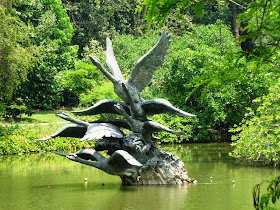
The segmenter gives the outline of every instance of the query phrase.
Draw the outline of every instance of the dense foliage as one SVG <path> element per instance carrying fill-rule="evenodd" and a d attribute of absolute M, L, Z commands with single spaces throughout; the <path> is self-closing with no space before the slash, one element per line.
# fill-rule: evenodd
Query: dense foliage
<path fill-rule="evenodd" d="M 0 6 L 0 68 L 0 111 L 5 111 L 7 103 L 11 101 L 14 91 L 17 89 L 21 82 L 25 80 L 27 76 L 29 68 L 35 65 L 35 61 L 34 54 L 36 50 L 30 43 L 31 42 L 28 36 L 30 32 L 27 26 L 21 21 L 16 12 L 16 11 L 9 7 L 8 1 L 6 8 L 4 2 Z"/>
<path fill-rule="evenodd" d="M 232 2 L 232 8 L 241 7 L 238 11 L 243 13 L 239 16 L 238 22 L 240 27 L 240 37 L 236 36 L 237 42 L 241 47 L 239 50 L 232 52 L 227 52 L 222 44 L 226 41 L 221 39 L 224 35 L 224 31 L 221 26 L 219 33 L 221 50 L 220 52 L 221 58 L 217 66 L 214 62 L 210 60 L 209 65 L 204 67 L 199 67 L 199 72 L 205 70 L 202 75 L 197 77 L 189 84 L 185 83 L 185 87 L 191 91 L 187 96 L 187 101 L 190 105 L 194 104 L 197 109 L 201 103 L 201 109 L 202 113 L 206 113 L 204 118 L 202 114 L 200 119 L 206 119 L 206 122 L 200 124 L 200 126 L 208 125 L 213 129 L 217 129 L 217 125 L 223 128 L 230 128 L 237 123 L 237 129 L 233 130 L 235 132 L 243 130 L 238 137 L 235 137 L 238 141 L 233 144 L 236 148 L 233 155 L 241 160 L 261 161 L 267 163 L 278 164 L 278 155 L 279 157 L 277 131 L 275 133 L 268 122 L 280 114 L 276 114 L 260 112 L 262 109 L 275 110 L 275 109 L 267 106 L 266 102 L 278 108 L 279 102 L 273 92 L 277 93 L 278 88 L 274 81 L 278 81 L 279 75 L 279 38 L 280 2 L 275 0 L 256 0 L 252 1 Z M 206 13 L 203 9 L 199 9 L 203 4 L 204 1 L 164 1 L 152 0 L 146 2 L 148 9 L 148 20 L 150 24 L 156 23 L 162 25 L 166 20 L 171 11 L 175 8 L 191 8 L 200 16 Z M 223 1 L 211 1 L 218 3 L 220 13 L 219 18 L 222 17 L 223 5 Z M 246 112 L 246 107 L 251 107 L 248 116 L 252 117 L 241 122 Z M 176 84 L 185 75 L 180 72 L 175 80 Z M 196 44 L 197 49 L 202 53 L 208 48 L 200 49 L 200 44 Z M 262 97 L 263 103 L 256 103 L 258 97 Z M 168 94 L 173 90 L 172 86 L 167 87 Z M 237 10 L 232 10 L 232 18 L 236 14 Z M 274 127 L 279 127 L 279 122 L 275 121 Z M 174 68 L 175 71 L 170 75 L 174 75 L 178 68 Z M 234 32 L 239 30 L 235 25 Z M 211 59 L 212 53 L 206 57 Z M 179 60 L 179 62 L 187 60 L 185 58 Z M 188 64 L 185 68 L 189 68 L 192 65 Z M 197 42 L 200 42 L 201 38 L 200 36 Z M 267 93 L 270 87 L 270 94 Z M 178 95 L 173 98 L 180 98 Z M 187 79 L 191 75 L 186 75 Z M 207 120 L 211 121 L 209 125 Z M 193 31 L 196 31 L 196 26 Z M 210 34 L 209 31 L 206 36 Z"/>
<path fill-rule="evenodd" d="M 158 97 L 166 98 L 175 105 L 187 111 L 192 112 L 198 115 L 198 119 L 194 123 L 193 130 L 188 129 L 195 139 L 206 140 L 211 138 L 211 134 L 210 129 L 227 129 L 241 121 L 246 111 L 246 107 L 252 106 L 252 100 L 258 96 L 265 94 L 270 83 L 270 79 L 266 75 L 268 67 L 262 66 L 263 70 L 254 71 L 256 64 L 253 62 L 249 63 L 245 58 L 239 59 L 234 56 L 242 54 L 241 50 L 235 43 L 234 38 L 228 27 L 222 24 L 223 37 L 221 46 L 219 41 L 220 39 L 219 33 L 220 27 L 220 23 L 212 25 L 195 27 L 192 32 L 181 36 L 177 36 L 173 35 L 169 53 L 163 65 L 156 73 L 153 80 L 153 84 L 149 89 L 144 92 L 143 97 L 147 99 Z M 116 54 L 122 70 L 127 75 L 133 67 L 135 61 L 143 55 L 156 42 L 157 38 L 153 35 L 147 35 L 137 39 L 132 36 L 119 36 L 114 42 Z"/>
<path fill-rule="evenodd" d="M 279 76 L 279 58 L 280 54 L 279 47 L 280 36 L 279 38 L 280 24 L 280 1 L 263 1 L 254 1 L 249 5 L 249 9 L 242 15 L 241 23 L 245 22 L 249 23 L 246 29 L 249 33 L 240 39 L 250 39 L 252 44 L 250 49 L 246 53 L 246 58 L 253 64 L 255 73 L 262 74 L 267 78 L 271 78 L 267 81 L 266 85 L 270 87 L 269 92 L 261 95 L 261 97 L 254 100 L 255 106 L 251 108 L 240 126 L 233 130 L 235 132 L 242 132 L 232 140 L 237 140 L 232 144 L 236 147 L 232 154 L 232 155 L 240 160 L 259 162 L 268 164 L 279 165 L 279 133 L 278 128 L 280 124 L 279 119 Z"/>
<path fill-rule="evenodd" d="M 91 40 L 96 40 L 104 44 L 105 42 L 104 36 L 105 37 L 109 35 L 114 36 L 122 34 L 141 34 L 142 29 L 143 15 L 137 14 L 135 12 L 135 8 L 137 4 L 137 1 L 131 0 L 108 0 L 110 1 L 98 0 L 93 1 L 85 0 L 63 0 L 64 4 L 75 30 L 75 34 L 72 41 L 73 44 L 80 45 L 79 54 L 83 53 L 83 48 L 87 46 Z"/>
<path fill-rule="evenodd" d="M 260 98 L 255 99 L 253 102 L 259 105 L 255 111 L 251 107 L 243 122 L 242 126 L 236 128 L 232 132 L 240 132 L 239 134 L 233 137 L 234 143 L 235 148 L 231 155 L 241 160 L 248 160 L 252 161 L 263 162 L 267 164 L 280 165 L 280 144 L 279 146 L 280 138 L 280 94 L 279 96 L 280 88 L 280 79 L 278 79 L 275 85 L 270 88 L 269 94 Z"/>
<path fill-rule="evenodd" d="M 29 26 L 33 26 L 32 31 L 31 38 L 34 44 L 40 47 L 40 51 L 37 56 L 41 59 L 40 60 L 37 67 L 30 69 L 28 76 L 28 81 L 22 84 L 19 91 L 15 95 L 24 99 L 27 106 L 39 108 L 50 109 L 59 106 L 61 102 L 61 97 L 59 84 L 55 82 L 55 77 L 58 72 L 74 68 L 75 57 L 77 56 L 78 47 L 70 45 L 74 31 L 66 12 L 62 5 L 62 2 L 53 0 L 38 1 L 34 0 L 35 1 L 27 1 L 20 5 L 19 9 L 21 10 L 21 17 Z"/>

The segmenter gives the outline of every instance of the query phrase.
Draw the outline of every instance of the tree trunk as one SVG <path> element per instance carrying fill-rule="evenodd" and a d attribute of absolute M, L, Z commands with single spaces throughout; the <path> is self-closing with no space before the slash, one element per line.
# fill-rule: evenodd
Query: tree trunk
<path fill-rule="evenodd" d="M 238 38 L 239 40 L 239 26 L 237 22 L 237 18 L 238 14 L 237 9 L 237 5 L 233 3 L 231 3 L 232 9 L 233 25 L 234 35 L 238 44 L 240 45 Z"/>

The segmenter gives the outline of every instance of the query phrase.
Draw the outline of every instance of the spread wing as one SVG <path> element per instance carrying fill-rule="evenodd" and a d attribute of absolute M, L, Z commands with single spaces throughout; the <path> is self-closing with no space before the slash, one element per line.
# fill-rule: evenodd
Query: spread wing
<path fill-rule="evenodd" d="M 114 77 L 119 80 L 124 81 L 124 79 L 121 72 L 118 64 L 114 55 L 112 44 L 111 40 L 107 37 L 106 42 L 106 63 L 107 65 L 110 69 Z"/>
<path fill-rule="evenodd" d="M 120 128 L 123 128 L 131 130 L 130 124 L 127 121 L 118 119 L 109 118 L 105 119 L 96 120 L 89 123 L 109 123 L 116 126 Z"/>
<path fill-rule="evenodd" d="M 84 115 L 95 115 L 105 113 L 120 114 L 114 109 L 114 105 L 117 104 L 121 104 L 124 109 L 129 113 L 130 113 L 128 106 L 124 103 L 116 100 L 110 99 L 104 99 L 100 101 L 93 106 L 90 107 L 84 110 L 78 111 L 72 111 L 74 114 L 83 116 Z"/>
<path fill-rule="evenodd" d="M 156 132 L 164 131 L 177 135 L 181 135 L 185 133 L 182 131 L 177 131 L 170 129 L 167 127 L 159 123 L 152 121 L 146 121 L 143 126 L 144 132 L 153 132 L 151 133 Z"/>
<path fill-rule="evenodd" d="M 108 163 L 109 165 L 114 167 L 121 171 L 122 170 L 133 167 L 140 167 L 143 165 L 139 162 L 132 156 L 127 152 L 123 150 L 116 150 L 108 159 Z"/>
<path fill-rule="evenodd" d="M 90 125 L 87 130 L 84 136 L 80 141 L 88 140 L 89 141 L 96 139 L 101 139 L 104 137 L 111 138 L 109 137 L 118 138 L 122 138 L 123 136 L 123 134 L 121 130 L 117 127 L 109 123 L 95 123 L 91 125 Z"/>
<path fill-rule="evenodd" d="M 160 39 L 154 47 L 137 61 L 128 79 L 128 83 L 133 86 L 137 88 L 139 92 L 142 92 L 147 85 L 149 84 L 152 79 L 153 75 L 156 70 L 162 63 L 166 54 L 167 54 L 170 42 L 170 36 L 167 32 L 163 31 L 161 35 Z"/>
<path fill-rule="evenodd" d="M 96 161 L 97 159 L 95 153 L 96 153 L 95 150 L 87 148 L 85 148 L 75 153 L 67 154 L 65 154 L 54 151 L 54 153 L 65 157 L 74 156 L 78 156 L 78 157 L 83 159 L 86 160 L 91 160 Z"/>
<path fill-rule="evenodd" d="M 160 99 L 155 99 L 143 102 L 142 105 L 142 107 L 148 116 L 149 115 L 159 114 L 166 113 L 176 115 L 192 117 L 196 117 L 196 115 L 191 114 L 177 108 L 172 105 L 168 100 L 159 98 Z"/>
<path fill-rule="evenodd" d="M 87 128 L 83 126 L 75 124 L 68 124 L 66 125 L 54 133 L 52 135 L 41 139 L 36 139 L 39 141 L 44 141 L 48 140 L 52 138 L 59 137 L 69 137 L 82 138 L 86 132 Z"/>

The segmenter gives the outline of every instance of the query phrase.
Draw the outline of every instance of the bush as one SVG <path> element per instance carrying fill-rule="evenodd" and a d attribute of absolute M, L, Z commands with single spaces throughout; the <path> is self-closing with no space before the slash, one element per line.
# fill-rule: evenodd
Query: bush
<path fill-rule="evenodd" d="M 112 83 L 105 81 L 107 82 L 103 82 L 103 84 L 95 87 L 87 92 L 80 95 L 80 104 L 85 107 L 91 106 L 103 99 L 112 99 L 119 100 L 120 102 L 120 98 L 116 95 L 114 91 L 114 87 Z"/>
<path fill-rule="evenodd" d="M 0 138 L 3 136 L 7 136 L 11 135 L 19 128 L 18 124 L 11 124 L 7 126 L 3 125 L 0 125 Z"/>
<path fill-rule="evenodd" d="M 15 119 L 19 117 L 23 114 L 25 114 L 29 116 L 31 116 L 33 112 L 32 111 L 29 107 L 26 106 L 21 98 L 16 98 L 16 99 L 7 105 L 4 106 L 2 112 L 2 117 L 6 119 L 11 119 L 9 118 Z"/>
<path fill-rule="evenodd" d="M 218 132 L 223 131 L 227 132 L 228 129 L 241 122 L 246 112 L 246 108 L 252 106 L 252 100 L 263 95 L 267 94 L 269 86 L 273 79 L 268 73 L 277 69 L 277 63 L 264 63 L 260 64 L 254 61 L 248 61 L 241 50 L 237 45 L 231 32 L 230 28 L 222 24 L 217 23 L 212 25 L 194 27 L 192 33 L 179 37 L 173 37 L 171 44 L 170 50 L 163 67 L 159 69 L 156 75 L 154 84 L 161 88 L 160 97 L 167 98 L 171 103 L 184 110 L 197 114 L 198 122 L 199 127 L 196 127 L 197 131 L 195 139 L 200 140 L 211 140 L 213 134 L 210 129 Z M 222 37 L 220 37 L 220 25 L 222 32 Z"/>
<path fill-rule="evenodd" d="M 278 79 L 275 85 L 270 88 L 269 94 L 260 98 L 254 99 L 256 100 L 252 101 L 260 106 L 255 110 L 250 108 L 244 120 L 242 125 L 232 129 L 233 133 L 240 133 L 233 137 L 234 143 L 232 143 L 234 150 L 230 155 L 242 161 L 259 162 L 266 164 L 272 164 L 279 167 L 280 161 L 280 144 L 279 146 L 280 138 L 280 94 L 279 96 L 280 88 L 280 79 Z"/>
<path fill-rule="evenodd" d="M 68 70 L 60 72 L 56 75 L 56 82 L 62 86 L 63 100 L 62 105 L 65 106 L 76 106 L 80 103 L 79 96 L 82 94 L 84 94 L 98 84 L 101 84 L 100 80 L 102 80 L 103 75 L 99 71 L 94 65 L 80 61 L 75 64 L 75 68 L 73 69 Z"/>

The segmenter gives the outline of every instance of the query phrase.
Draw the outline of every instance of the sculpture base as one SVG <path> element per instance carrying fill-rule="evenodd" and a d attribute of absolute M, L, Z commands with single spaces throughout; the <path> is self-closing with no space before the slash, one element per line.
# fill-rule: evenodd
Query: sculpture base
<path fill-rule="evenodd" d="M 184 169 L 182 173 L 174 173 L 174 170 L 170 169 L 167 170 L 169 171 L 163 170 L 159 170 L 159 172 L 156 172 L 148 169 L 147 171 L 143 170 L 140 172 L 139 177 L 135 179 L 134 177 L 128 176 L 123 176 L 121 177 L 122 181 L 122 185 L 128 186 L 139 185 L 172 185 L 177 184 L 192 183 L 195 181 L 192 179 L 188 178 L 187 171 L 185 170 Z"/>
<path fill-rule="evenodd" d="M 195 180 L 189 178 L 186 169 L 184 169 L 184 163 L 181 161 L 179 161 L 179 158 L 171 153 L 162 151 L 162 150 L 155 147 L 153 153 L 158 154 L 151 158 L 139 169 L 137 177 L 129 176 L 121 176 L 123 186 L 124 185 L 170 185 L 187 183 L 191 183 L 195 181 Z"/>

